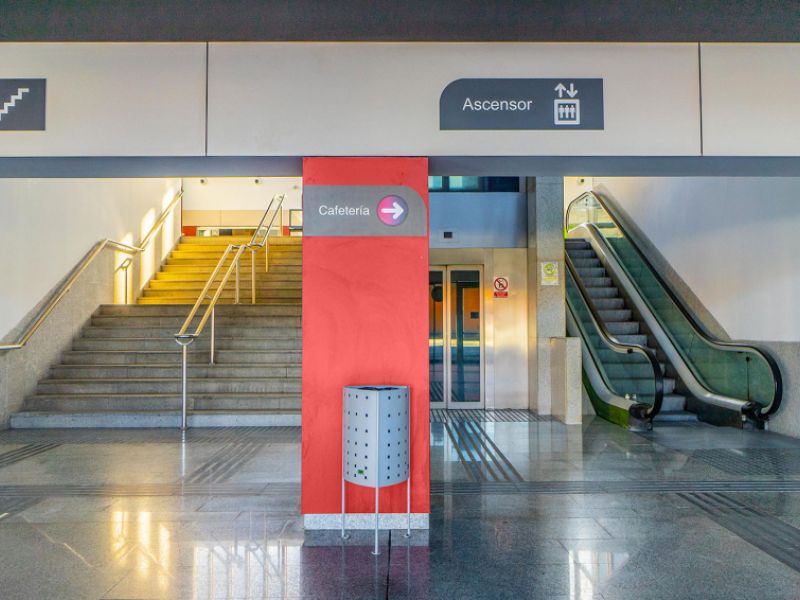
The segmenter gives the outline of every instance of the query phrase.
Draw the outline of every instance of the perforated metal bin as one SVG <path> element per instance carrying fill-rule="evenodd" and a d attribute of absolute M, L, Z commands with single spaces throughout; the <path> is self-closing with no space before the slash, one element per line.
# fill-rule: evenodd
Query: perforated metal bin
<path fill-rule="evenodd" d="M 343 454 L 342 493 L 342 534 L 345 538 L 345 481 L 358 485 L 375 488 L 375 554 L 378 554 L 378 521 L 379 507 L 378 488 L 394 485 L 404 481 L 408 482 L 407 491 L 409 526 L 410 533 L 410 447 L 410 417 L 409 388 L 405 386 L 346 386 L 343 391 L 343 413 L 342 450 Z"/>

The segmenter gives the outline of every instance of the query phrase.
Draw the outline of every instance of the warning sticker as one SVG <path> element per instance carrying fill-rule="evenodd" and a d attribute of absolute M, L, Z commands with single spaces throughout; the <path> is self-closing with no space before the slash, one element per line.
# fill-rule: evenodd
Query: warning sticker
<path fill-rule="evenodd" d="M 493 283 L 493 294 L 495 298 L 508 298 L 509 282 L 508 278 L 504 277 L 495 277 Z"/>

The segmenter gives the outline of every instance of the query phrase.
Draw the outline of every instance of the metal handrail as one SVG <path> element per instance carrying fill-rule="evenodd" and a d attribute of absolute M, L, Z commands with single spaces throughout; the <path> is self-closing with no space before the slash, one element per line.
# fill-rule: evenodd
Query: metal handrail
<path fill-rule="evenodd" d="M 285 194 L 277 194 L 271 198 L 270 202 L 256 229 L 255 230 L 248 245 L 250 247 L 264 247 L 270 234 L 276 218 L 280 210 L 285 199 Z M 271 209 L 273 204 L 277 200 L 278 203 L 269 224 L 266 229 L 266 233 L 263 240 L 259 243 L 256 241 L 258 237 L 259 232 L 263 229 L 264 223 Z"/>
<path fill-rule="evenodd" d="M 766 411 L 760 410 L 760 406 L 758 412 L 761 417 L 766 417 L 775 413 L 781 405 L 783 390 L 782 375 L 777 363 L 773 357 L 762 349 L 754 345 L 731 341 L 721 340 L 709 331 L 686 307 L 684 302 L 674 291 L 672 287 L 662 276 L 624 227 L 619 216 L 604 200 L 602 196 L 592 191 L 583 193 L 569 203 L 565 217 L 565 227 L 569 233 L 569 217 L 574 205 L 586 198 L 592 198 L 605 210 L 616 227 L 627 236 L 632 246 L 647 267 L 675 306 L 702 340 L 712 346 L 725 351 L 734 351 L 758 354 L 766 362 L 773 376 L 773 399 Z"/>
<path fill-rule="evenodd" d="M 652 349 L 640 344 L 635 344 L 622 342 L 609 331 L 592 300 L 588 291 L 579 276 L 571 258 L 565 252 L 565 263 L 589 312 L 594 325 L 604 342 L 614 351 L 621 354 L 628 354 L 637 353 L 645 356 L 651 366 L 654 376 L 654 400 L 652 406 L 642 403 L 631 405 L 630 413 L 642 420 L 652 420 L 660 411 L 663 403 L 664 385 L 663 380 L 664 374 L 656 354 Z"/>
<path fill-rule="evenodd" d="M 55 309 L 70 290 L 81 275 L 104 249 L 111 248 L 132 255 L 143 252 L 151 240 L 162 226 L 169 214 L 182 197 L 182 191 L 178 191 L 175 196 L 148 233 L 143 239 L 139 246 L 133 246 L 109 239 L 99 240 L 73 269 L 68 277 L 56 291 L 48 302 L 37 315 L 26 327 L 13 344 L 0 345 L 0 351 L 22 349 Z M 127 304 L 127 293 L 125 299 Z"/>
<path fill-rule="evenodd" d="M 188 424 L 188 348 L 203 332 L 207 323 L 211 321 L 210 364 L 215 364 L 215 316 L 216 306 L 231 276 L 235 271 L 235 303 L 239 305 L 240 271 L 240 260 L 245 250 L 250 250 L 252 259 L 251 264 L 251 280 L 252 304 L 256 303 L 255 268 L 256 251 L 260 248 L 265 248 L 274 223 L 285 198 L 285 194 L 278 194 L 272 197 L 249 243 L 237 245 L 229 244 L 226 248 L 199 295 L 178 333 L 174 336 L 182 351 L 182 384 L 181 429 L 186 431 Z M 204 302 L 208 299 L 210 291 L 215 283 L 220 272 L 233 251 L 236 251 L 231 261 L 193 332 L 189 331 L 191 324 Z M 275 211 L 267 227 L 266 234 L 261 242 L 257 241 L 259 233 L 263 227 L 268 215 L 276 201 Z M 265 268 L 268 270 L 268 260 Z"/>

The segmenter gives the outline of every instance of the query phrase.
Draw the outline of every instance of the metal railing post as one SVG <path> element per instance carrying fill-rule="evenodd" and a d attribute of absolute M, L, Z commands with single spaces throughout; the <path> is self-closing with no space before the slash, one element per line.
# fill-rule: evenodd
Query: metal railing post
<path fill-rule="evenodd" d="M 240 257 L 238 256 L 236 257 L 235 272 L 235 304 L 240 304 Z"/>
<path fill-rule="evenodd" d="M 252 304 L 256 304 L 256 265 L 257 251 L 255 248 L 251 250 L 251 292 Z"/>
<path fill-rule="evenodd" d="M 188 346 L 195 340 L 194 336 L 190 334 L 179 334 L 175 336 L 176 342 L 181 346 L 182 354 L 181 379 L 181 430 L 184 431 L 188 428 Z"/>
<path fill-rule="evenodd" d="M 215 314 L 216 306 L 213 306 L 211 314 L 211 328 L 210 351 L 210 363 L 212 366 L 215 362 L 215 335 L 216 331 L 215 322 Z"/>
<path fill-rule="evenodd" d="M 184 345 L 182 348 L 182 394 L 181 417 L 181 431 L 186 431 L 188 423 L 187 414 L 187 391 L 188 349 L 188 345 Z"/>
<path fill-rule="evenodd" d="M 235 286 L 234 299 L 236 304 L 240 304 L 241 270 L 241 257 L 245 251 L 250 250 L 252 259 L 251 270 L 251 281 L 252 303 L 256 302 L 256 270 L 255 263 L 258 248 L 267 246 L 270 228 L 274 222 L 275 216 L 267 227 L 267 234 L 261 243 L 257 242 L 258 233 L 269 215 L 271 206 L 277 201 L 279 210 L 284 199 L 284 195 L 275 195 L 272 200 L 249 244 L 234 245 L 229 244 L 220 258 L 175 338 L 177 343 L 182 346 L 182 407 L 181 428 L 185 430 L 188 425 L 187 416 L 188 409 L 187 374 L 188 353 L 187 346 L 201 335 L 209 319 L 211 320 L 210 365 L 215 364 L 216 342 L 216 306 L 225 290 L 231 276 L 235 270 Z M 208 303 L 193 333 L 188 333 L 194 318 L 207 299 Z M 209 295 L 221 271 L 223 275 L 214 293 Z M 233 263 L 223 270 L 232 251 L 234 252 Z"/>

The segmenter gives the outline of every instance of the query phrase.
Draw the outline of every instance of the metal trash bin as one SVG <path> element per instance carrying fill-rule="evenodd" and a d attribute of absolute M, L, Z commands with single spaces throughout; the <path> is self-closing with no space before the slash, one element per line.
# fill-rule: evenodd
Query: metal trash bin
<path fill-rule="evenodd" d="M 345 526 L 345 516 L 346 482 L 375 489 L 375 546 L 372 554 L 379 554 L 378 538 L 379 524 L 379 489 L 405 481 L 407 485 L 407 510 L 408 524 L 406 536 L 410 536 L 410 415 L 409 388 L 405 386 L 346 386 L 343 390 L 342 463 L 342 537 L 346 539 Z"/>

